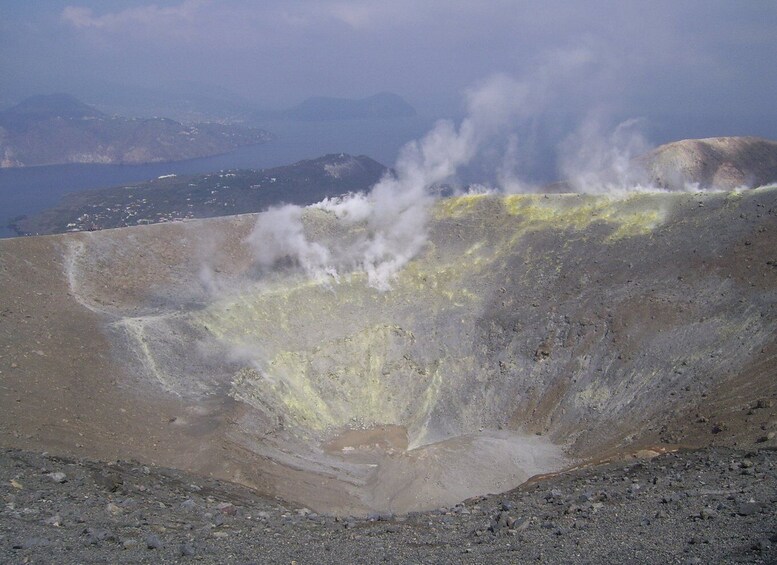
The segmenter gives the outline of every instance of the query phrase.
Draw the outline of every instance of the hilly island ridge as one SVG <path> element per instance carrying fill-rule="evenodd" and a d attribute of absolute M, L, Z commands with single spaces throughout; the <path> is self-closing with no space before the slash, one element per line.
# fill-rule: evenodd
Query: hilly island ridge
<path fill-rule="evenodd" d="M 225 153 L 243 146 L 264 143 L 272 139 L 272 134 L 262 129 L 215 123 L 199 123 L 187 125 L 165 118 L 129 118 L 107 115 L 67 94 L 36 95 L 0 113 L 0 167 L 6 168 L 71 163 L 118 164 L 134 164 L 185 160 Z"/>
<path fill-rule="evenodd" d="M 166 175 L 151 181 L 124 186 L 76 192 L 66 195 L 59 205 L 36 214 L 13 219 L 9 225 L 18 235 L 35 235 L 112 228 L 179 220 L 258 212 L 282 203 L 306 205 L 350 192 L 366 191 L 381 179 L 388 171 L 386 167 L 368 157 L 333 154 L 280 167 L 256 170 L 229 170 L 211 174 L 187 176 Z"/>

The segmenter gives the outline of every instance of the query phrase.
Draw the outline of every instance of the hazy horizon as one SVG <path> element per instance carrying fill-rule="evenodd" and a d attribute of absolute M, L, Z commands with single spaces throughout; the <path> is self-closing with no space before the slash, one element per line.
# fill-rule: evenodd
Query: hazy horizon
<path fill-rule="evenodd" d="M 686 116 L 704 121 L 719 117 L 776 120 L 777 46 L 772 35 L 777 26 L 777 4 L 762 2 L 736 3 L 720 1 L 658 2 L 645 3 L 496 1 L 485 3 L 428 1 L 419 4 L 401 0 L 387 4 L 375 1 L 268 1 L 256 4 L 236 1 L 182 0 L 165 1 L 129 0 L 46 0 L 38 2 L 6 0 L 0 4 L 0 70 L 4 77 L 0 98 L 5 106 L 36 93 L 69 92 L 90 102 L 121 99 L 125 91 L 176 96 L 184 92 L 259 108 L 285 108 L 312 96 L 360 98 L 384 91 L 399 93 L 425 116 L 457 116 L 464 110 L 464 94 L 497 73 L 519 78 L 529 75 L 561 54 L 586 52 L 586 71 L 557 84 L 553 111 L 575 114 L 595 105 L 618 117 Z"/>
<path fill-rule="evenodd" d="M 777 138 L 777 43 L 772 40 L 777 25 L 777 4 L 686 1 L 649 3 L 497 1 L 481 4 L 432 0 L 419 4 L 411 2 L 274 0 L 258 3 L 203 0 L 48 0 L 32 3 L 19 0 L 6 0 L 0 4 L 0 107 L 7 107 L 29 95 L 64 92 L 106 111 L 128 116 L 159 115 L 183 121 L 225 120 L 268 127 L 261 110 L 289 108 L 312 96 L 359 99 L 381 92 L 395 92 L 415 107 L 422 118 L 452 118 L 457 127 L 468 122 L 478 130 L 469 141 L 473 152 L 456 171 L 470 181 L 565 178 L 570 162 L 592 157 L 586 168 L 603 166 L 616 155 L 619 159 L 675 139 L 737 135 Z M 381 125 L 371 124 L 358 133 L 381 139 Z M 340 152 L 346 143 L 327 144 L 323 152 Z M 388 151 L 375 151 L 370 156 L 382 158 Z M 347 126 L 358 132 L 359 123 Z"/>

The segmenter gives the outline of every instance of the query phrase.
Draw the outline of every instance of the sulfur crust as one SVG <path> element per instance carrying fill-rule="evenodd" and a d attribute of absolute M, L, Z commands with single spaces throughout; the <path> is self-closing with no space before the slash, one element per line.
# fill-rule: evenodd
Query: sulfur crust
<path fill-rule="evenodd" d="M 496 201 L 505 215 L 505 227 L 493 241 L 479 239 L 468 244 L 462 253 L 441 257 L 432 242 L 420 259 L 410 262 L 392 283 L 392 291 L 384 294 L 368 287 L 363 273 L 344 274 L 337 282 L 298 280 L 220 300 L 192 315 L 192 322 L 205 328 L 213 338 L 250 358 L 253 370 L 236 374 L 233 394 L 248 401 L 274 404 L 276 410 L 283 413 L 288 423 L 307 433 L 323 434 L 328 430 L 355 425 L 414 424 L 419 428 L 435 407 L 444 377 L 442 365 L 449 366 L 452 374 L 459 374 L 465 361 L 454 352 L 444 352 L 445 364 L 433 366 L 404 353 L 414 338 L 401 319 L 387 319 L 385 324 L 365 325 L 359 320 L 361 312 L 392 311 L 409 301 L 423 304 L 427 316 L 438 316 L 461 311 L 462 323 L 468 312 L 476 311 L 482 298 L 472 285 L 478 277 L 487 274 L 496 261 L 503 261 L 523 234 L 539 230 L 583 230 L 598 222 L 614 227 L 607 241 L 649 233 L 664 219 L 665 211 L 639 195 L 622 198 L 568 195 L 546 198 L 541 195 L 468 195 L 438 201 L 433 214 L 438 222 L 450 218 L 465 220 L 479 216 L 482 206 Z M 324 338 L 311 331 L 321 320 L 339 316 L 343 319 L 342 330 Z M 583 392 L 579 400 L 585 404 L 600 404 L 605 390 Z M 319 229 L 327 230 L 328 215 L 317 214 L 310 218 Z M 348 365 L 334 360 L 348 359 Z"/>
<path fill-rule="evenodd" d="M 483 202 L 489 199 L 499 201 L 506 214 L 520 220 L 515 227 L 517 233 L 546 229 L 559 230 L 568 229 L 583 230 L 595 223 L 605 223 L 615 227 L 608 241 L 613 241 L 626 237 L 648 234 L 663 223 L 666 217 L 666 208 L 648 195 L 634 194 L 621 196 L 568 194 L 549 196 L 537 194 L 530 194 L 499 196 L 478 194 L 454 197 L 443 200 L 436 206 L 434 215 L 437 220 L 450 219 L 462 219 L 475 213 Z"/>

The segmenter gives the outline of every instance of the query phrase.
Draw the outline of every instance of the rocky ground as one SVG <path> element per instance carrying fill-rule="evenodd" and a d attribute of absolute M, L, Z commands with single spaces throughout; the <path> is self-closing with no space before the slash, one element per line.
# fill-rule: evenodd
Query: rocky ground
<path fill-rule="evenodd" d="M 569 563 L 777 563 L 777 453 L 770 449 L 746 451 L 713 448 L 610 463 L 534 481 L 506 494 L 481 497 L 432 512 L 352 518 L 320 515 L 257 495 L 242 486 L 125 460 L 107 464 L 7 449 L 0 452 L 0 561 L 4 563 L 157 563 L 190 561 L 228 563 L 501 563 L 531 562 Z"/>

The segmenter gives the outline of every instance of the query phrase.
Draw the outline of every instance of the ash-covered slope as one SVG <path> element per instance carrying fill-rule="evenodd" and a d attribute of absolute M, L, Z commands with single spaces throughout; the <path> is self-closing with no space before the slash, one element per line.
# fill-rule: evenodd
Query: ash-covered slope
<path fill-rule="evenodd" d="M 715 137 L 717 138 L 683 140 L 663 145 L 636 160 L 636 165 L 645 169 L 649 185 L 674 190 L 684 190 L 692 187 L 728 190 L 744 187 L 755 187 L 777 182 L 777 142 L 755 137 Z"/>
<path fill-rule="evenodd" d="M 660 446 L 774 443 L 777 349 L 776 188 L 736 193 L 669 193 L 623 196 L 470 196 L 439 201 L 432 210 L 428 243 L 384 292 L 373 289 L 359 270 L 323 281 L 310 280 L 290 263 L 281 261 L 272 272 L 259 272 L 246 237 L 273 216 L 245 216 L 48 237 L 0 241 L 0 335 L 4 445 L 105 458 L 128 457 L 230 479 L 317 509 L 333 512 L 406 511 L 454 503 L 475 494 L 508 490 L 533 474 L 558 470 L 573 464 Z M 349 226 L 324 209 L 307 209 L 301 218 L 308 241 L 345 246 L 361 233 L 359 224 Z"/>

